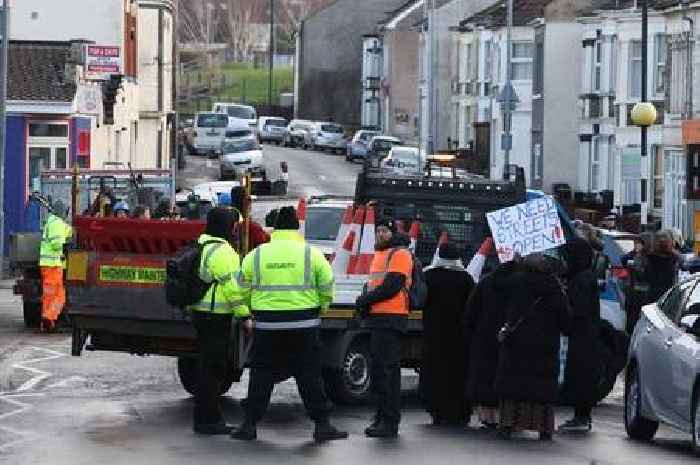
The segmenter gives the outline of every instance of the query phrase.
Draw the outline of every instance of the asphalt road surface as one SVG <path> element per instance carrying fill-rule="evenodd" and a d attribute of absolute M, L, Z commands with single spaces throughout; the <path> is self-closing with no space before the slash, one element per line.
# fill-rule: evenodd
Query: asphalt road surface
<path fill-rule="evenodd" d="M 593 433 L 586 436 L 555 436 L 553 443 L 540 443 L 531 435 L 522 435 L 507 443 L 473 427 L 444 429 L 429 426 L 429 418 L 415 397 L 416 374 L 404 371 L 404 415 L 398 440 L 370 440 L 362 435 L 372 413 L 371 407 L 337 407 L 333 422 L 351 432 L 350 440 L 318 445 L 309 440 L 313 426 L 305 415 L 293 380 L 277 385 L 268 415 L 258 428 L 259 441 L 241 444 L 226 437 L 201 437 L 191 431 L 192 401 L 179 384 L 174 359 L 159 357 L 142 357 L 102 352 L 86 352 L 79 358 L 70 356 L 70 338 L 68 334 L 41 335 L 23 327 L 20 302 L 5 285 L 0 291 L 0 465 L 113 465 L 274 464 L 373 464 L 432 465 L 465 463 L 477 465 L 516 464 L 568 465 L 575 464 L 685 465 L 699 463 L 690 451 L 689 438 L 662 427 L 654 443 L 642 444 L 627 441 L 622 423 L 622 398 L 619 386 L 595 411 Z M 286 159 L 290 165 L 291 197 L 324 193 L 352 193 L 352 173 L 360 166 L 347 165 L 341 157 L 266 147 L 270 159 Z M 238 400 L 246 396 L 247 378 L 235 385 L 224 398 L 225 414 L 233 424 L 242 420 Z M 206 168 L 206 160 L 198 159 L 187 169 L 199 176 L 195 183 L 213 179 L 218 168 Z M 557 421 L 562 421 L 570 412 L 566 409 L 557 410 Z"/>

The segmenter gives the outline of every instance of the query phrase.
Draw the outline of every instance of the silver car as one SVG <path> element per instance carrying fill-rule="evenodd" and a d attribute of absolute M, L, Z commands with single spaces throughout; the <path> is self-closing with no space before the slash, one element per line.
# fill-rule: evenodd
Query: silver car
<path fill-rule="evenodd" d="M 334 123 L 316 123 L 307 135 L 305 141 L 305 148 L 310 148 L 316 151 L 322 151 L 327 149 L 339 153 L 346 153 L 347 141 L 344 136 L 344 130 L 341 125 Z"/>
<path fill-rule="evenodd" d="M 700 454 L 700 276 L 695 276 L 675 286 L 655 303 L 645 306 L 632 334 L 625 387 L 625 425 L 628 436 L 633 439 L 647 441 L 653 439 L 660 422 L 692 435 L 694 453 Z"/>

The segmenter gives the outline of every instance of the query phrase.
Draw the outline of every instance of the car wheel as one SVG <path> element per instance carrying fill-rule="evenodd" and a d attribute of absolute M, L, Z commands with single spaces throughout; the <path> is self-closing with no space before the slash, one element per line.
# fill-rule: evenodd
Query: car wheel
<path fill-rule="evenodd" d="M 693 437 L 693 450 L 696 455 L 700 456 L 700 386 L 696 387 L 694 404 Z"/>
<path fill-rule="evenodd" d="M 332 400 L 338 403 L 345 404 L 356 405 L 363 404 L 370 400 L 372 396 L 372 382 L 371 359 L 367 339 L 362 339 L 353 342 L 348 348 L 344 357 L 340 370 L 326 373 L 325 380 L 328 389 L 328 393 Z"/>
<path fill-rule="evenodd" d="M 641 441 L 650 441 L 654 436 L 658 428 L 659 423 L 643 417 L 641 410 L 641 399 L 642 387 L 637 368 L 633 366 L 629 368 L 625 384 L 624 409 L 624 415 L 625 427 L 627 434 L 631 439 Z"/>

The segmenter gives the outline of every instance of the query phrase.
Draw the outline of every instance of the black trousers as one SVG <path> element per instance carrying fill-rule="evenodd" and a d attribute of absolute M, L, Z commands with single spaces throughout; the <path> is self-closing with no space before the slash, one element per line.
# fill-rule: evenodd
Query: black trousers
<path fill-rule="evenodd" d="M 199 348 L 198 375 L 194 403 L 194 425 L 210 425 L 224 422 L 219 399 L 220 382 L 226 376 L 228 350 L 233 319 L 231 315 L 213 314 L 196 311 L 193 311 L 192 319 L 197 335 Z"/>
<path fill-rule="evenodd" d="M 398 425 L 401 417 L 400 409 L 401 405 L 401 342 L 402 336 L 401 332 L 395 329 L 383 328 L 372 328 L 371 333 L 371 343 L 373 390 L 377 397 L 377 418 L 382 419 L 388 423 Z"/>
<path fill-rule="evenodd" d="M 321 369 L 321 346 L 318 327 L 309 329 L 269 331 L 255 330 L 251 356 L 251 366 L 246 409 L 246 421 L 256 423 L 262 419 L 269 405 L 271 395 L 275 384 L 290 377 L 295 378 L 300 396 L 311 419 L 315 421 L 327 420 L 332 408 L 324 390 Z"/>

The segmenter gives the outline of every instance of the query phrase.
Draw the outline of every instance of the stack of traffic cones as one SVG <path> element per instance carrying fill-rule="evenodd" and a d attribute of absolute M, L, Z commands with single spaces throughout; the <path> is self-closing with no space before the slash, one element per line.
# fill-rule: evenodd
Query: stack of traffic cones
<path fill-rule="evenodd" d="M 411 225 L 409 232 L 410 242 L 409 250 L 415 254 L 418 239 L 420 235 L 420 222 L 414 221 Z"/>
<path fill-rule="evenodd" d="M 368 205 L 367 209 L 360 243 L 359 254 L 355 265 L 354 272 L 356 274 L 368 275 L 370 271 L 370 267 L 375 251 L 375 218 L 374 207 Z"/>
<path fill-rule="evenodd" d="M 349 231 L 346 236 L 341 248 L 336 251 L 332 266 L 335 277 L 348 274 L 348 269 L 355 239 L 355 231 Z"/>
<path fill-rule="evenodd" d="M 431 264 L 431 265 L 435 265 L 439 259 L 439 251 L 441 246 L 446 244 L 449 242 L 449 238 L 447 232 L 443 231 L 440 236 Z"/>
<path fill-rule="evenodd" d="M 348 206 L 345 211 L 342 220 L 336 240 L 336 251 L 338 251 L 342 248 L 345 241 L 350 231 L 353 218 L 353 210 L 352 206 Z"/>
<path fill-rule="evenodd" d="M 467 267 L 467 271 L 472 277 L 475 282 L 478 282 L 486 262 L 487 257 L 491 251 L 493 247 L 494 243 L 492 238 L 488 237 L 482 244 L 478 251 L 474 256 L 470 262 Z"/>
<path fill-rule="evenodd" d="M 354 217 L 350 228 L 355 234 L 355 238 L 349 264 L 347 270 L 347 274 L 355 274 L 355 270 L 359 254 L 360 246 L 360 239 L 365 216 L 365 206 L 360 206 L 355 211 Z"/>
<path fill-rule="evenodd" d="M 306 198 L 301 198 L 298 203 L 297 212 L 297 217 L 299 221 L 299 232 L 302 237 L 305 237 L 305 232 L 306 210 Z"/>

